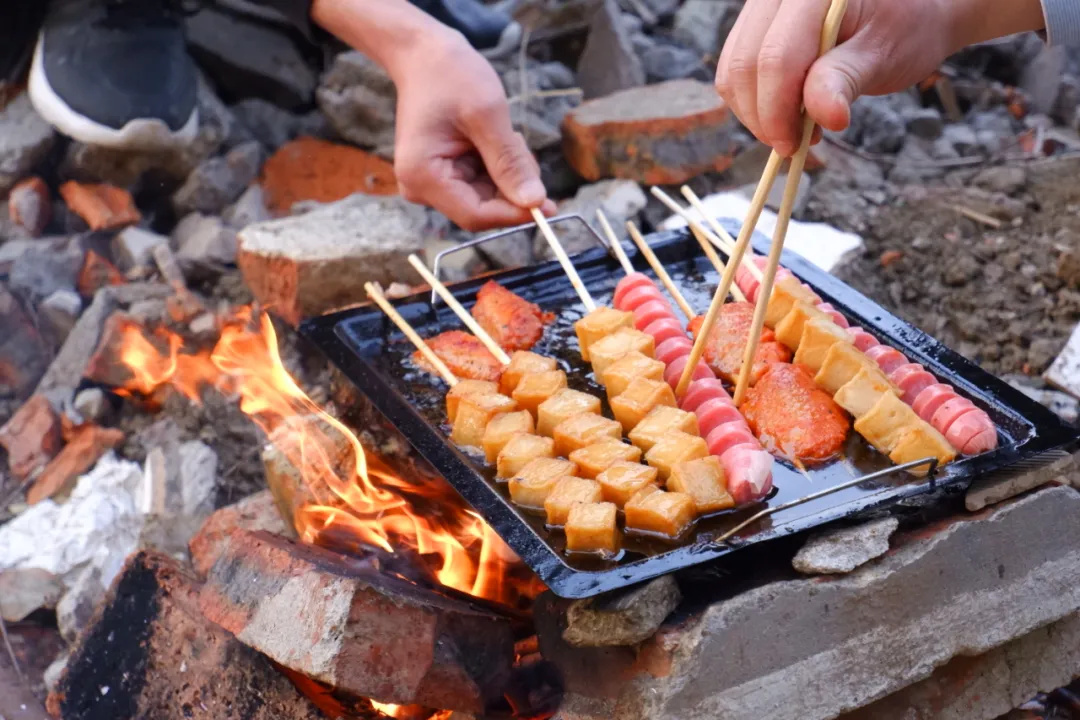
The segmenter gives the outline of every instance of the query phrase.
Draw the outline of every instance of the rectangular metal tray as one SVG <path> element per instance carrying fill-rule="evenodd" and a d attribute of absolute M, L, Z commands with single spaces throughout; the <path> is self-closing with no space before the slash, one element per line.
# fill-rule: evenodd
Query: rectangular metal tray
<path fill-rule="evenodd" d="M 563 531 L 546 529 L 543 519 L 511 504 L 504 483 L 496 482 L 492 468 L 450 442 L 444 407 L 445 383 L 417 368 L 409 358 L 414 349 L 376 307 L 365 305 L 305 322 L 300 330 L 335 363 L 558 596 L 587 597 L 720 557 L 737 549 L 892 504 L 912 496 L 950 485 L 961 490 L 974 478 L 1021 463 L 1026 470 L 1048 464 L 1074 448 L 1080 435 L 1047 409 L 794 253 L 786 252 L 781 263 L 856 324 L 905 353 L 988 412 L 999 430 L 999 449 L 983 455 L 963 458 L 922 479 L 903 473 L 893 473 L 777 513 L 748 527 L 723 544 L 713 540 L 766 506 L 780 505 L 892 466 L 852 431 L 845 459 L 809 471 L 807 476 L 780 460 L 775 464 L 774 479 L 778 491 L 765 503 L 700 520 L 688 537 L 677 543 L 629 538 L 622 557 L 613 561 L 563 553 Z M 558 316 L 534 350 L 558 358 L 572 387 L 605 396 L 579 357 L 572 325 L 585 311 L 559 265 L 553 262 L 506 271 L 452 286 L 453 294 L 468 308 L 482 282 L 492 279 Z M 705 311 L 717 281 L 716 274 L 687 230 L 651 234 L 649 242 L 697 311 Z M 597 303 L 608 303 L 622 271 L 605 249 L 597 247 L 572 258 Z M 401 313 L 425 338 L 461 325 L 445 305 L 434 306 L 426 292 L 394 302 Z M 753 242 L 758 251 L 767 253 L 768 239 L 757 233 Z M 643 258 L 633 255 L 635 266 L 649 272 Z M 733 235 L 739 230 L 737 222 L 723 222 Z"/>

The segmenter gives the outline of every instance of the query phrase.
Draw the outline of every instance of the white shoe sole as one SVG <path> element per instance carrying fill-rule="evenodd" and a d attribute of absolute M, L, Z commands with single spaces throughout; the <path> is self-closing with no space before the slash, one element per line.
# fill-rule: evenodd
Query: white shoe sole
<path fill-rule="evenodd" d="M 29 79 L 28 91 L 31 102 L 38 113 L 49 123 L 61 133 L 84 143 L 118 149 L 157 149 L 194 141 L 198 130 L 198 110 L 194 108 L 191 116 L 179 130 L 173 131 L 163 121 L 156 119 L 138 119 L 130 121 L 119 129 L 100 124 L 76 112 L 59 97 L 48 82 L 43 65 L 43 39 L 39 37 L 34 53 Z"/>

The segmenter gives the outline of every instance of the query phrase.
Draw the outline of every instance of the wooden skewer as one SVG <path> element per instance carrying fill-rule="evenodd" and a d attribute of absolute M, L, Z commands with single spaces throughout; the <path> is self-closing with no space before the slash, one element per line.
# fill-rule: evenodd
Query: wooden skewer
<path fill-rule="evenodd" d="M 732 252 L 735 247 L 729 243 L 704 225 L 687 209 L 678 204 L 674 199 L 661 189 L 653 186 L 649 191 L 673 212 L 679 215 L 688 225 L 692 230 L 696 230 L 712 244 L 729 255 L 729 265 L 733 260 Z M 742 258 L 741 261 L 749 271 L 761 271 L 747 258 Z"/>
<path fill-rule="evenodd" d="M 499 362 L 505 365 L 509 365 L 510 359 L 506 353 L 476 321 L 441 282 L 435 277 L 415 254 L 409 254 L 408 261 L 469 329 L 485 346 Z"/>
<path fill-rule="evenodd" d="M 792 159 L 773 237 L 767 264 L 764 270 L 748 342 L 743 357 L 743 362 L 733 398 L 734 404 L 738 407 L 745 396 L 765 319 L 765 315 L 779 263 L 798 188 L 815 126 L 814 119 L 804 112 L 801 143 Z M 819 55 L 823 55 L 835 46 L 840 26 L 847 8 L 848 0 L 832 0 L 821 32 Z M 744 224 L 740 241 L 748 225 Z"/>
<path fill-rule="evenodd" d="M 388 317 L 414 345 L 423 356 L 436 370 L 441 377 L 452 387 L 458 384 L 459 380 L 423 339 L 389 302 L 378 287 L 370 282 L 364 283 L 364 288 L 368 296 Z"/>
<path fill-rule="evenodd" d="M 531 212 L 535 222 L 562 266 L 588 312 L 594 311 L 597 307 L 593 299 L 584 285 L 581 279 L 551 227 L 539 209 L 533 208 Z"/>
<path fill-rule="evenodd" d="M 701 247 L 704 253 L 719 274 L 722 275 L 726 269 L 726 265 L 716 252 L 711 242 L 696 228 L 691 226 L 691 231 Z M 731 293 L 737 302 L 747 302 L 748 300 L 736 283 L 731 286 Z"/>
<path fill-rule="evenodd" d="M 620 264 L 627 275 L 631 274 L 635 271 L 619 240 L 605 215 L 602 210 L 597 208 L 597 217 L 602 228 Z"/>
<path fill-rule="evenodd" d="M 629 234 L 635 244 L 668 292 L 686 317 L 689 322 L 696 314 L 659 260 L 637 228 L 632 222 L 627 222 L 626 226 Z"/>
<path fill-rule="evenodd" d="M 708 211 L 700 199 L 688 185 L 680 187 L 683 195 L 694 208 L 705 220 L 714 231 L 718 237 L 726 241 L 727 245 L 726 251 L 733 257 L 737 241 L 730 236 L 723 227 Z M 754 253 L 751 247 L 748 258 L 744 255 L 743 264 L 755 278 L 760 282 L 763 275 L 762 271 L 753 260 Z"/>

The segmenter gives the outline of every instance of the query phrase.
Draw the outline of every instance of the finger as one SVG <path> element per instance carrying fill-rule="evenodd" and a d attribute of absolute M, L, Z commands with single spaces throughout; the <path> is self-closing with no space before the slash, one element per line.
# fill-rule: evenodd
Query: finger
<path fill-rule="evenodd" d="M 507 199 L 522 208 L 540 207 L 548 196 L 540 178 L 539 166 L 522 136 L 514 131 L 510 121 L 508 109 L 504 103 L 490 105 L 484 113 L 478 113 L 469 118 L 464 129 L 476 147 L 492 180 Z"/>
<path fill-rule="evenodd" d="M 804 87 L 804 99 L 807 111 L 818 124 L 831 131 L 841 131 L 847 128 L 850 122 L 851 104 L 885 70 L 884 63 L 887 59 L 867 39 L 856 37 L 826 54 L 811 66 Z"/>
<path fill-rule="evenodd" d="M 779 9 L 762 42 L 757 59 L 757 111 L 762 141 L 771 146 L 781 155 L 786 157 L 794 153 L 801 140 L 801 127 L 802 91 L 807 74 L 818 55 L 820 40 L 820 30 L 829 6 L 829 0 L 784 0 Z"/>
<path fill-rule="evenodd" d="M 780 6 L 780 0 L 756 0 L 746 4 L 736 23 L 737 27 L 725 45 L 722 55 L 721 68 L 718 72 L 718 84 L 721 88 L 721 94 L 730 104 L 745 127 L 759 139 L 762 139 L 758 117 L 758 86 L 757 81 L 758 57 L 761 45 Z"/>

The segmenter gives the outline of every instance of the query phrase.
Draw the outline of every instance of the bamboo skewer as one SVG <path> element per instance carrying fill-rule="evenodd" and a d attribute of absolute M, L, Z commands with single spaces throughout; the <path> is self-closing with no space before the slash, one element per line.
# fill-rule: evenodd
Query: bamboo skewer
<path fill-rule="evenodd" d="M 733 251 L 734 245 L 717 235 L 709 228 L 704 225 L 690 211 L 679 204 L 660 188 L 654 187 L 650 189 L 652 195 L 658 199 L 670 210 L 680 216 L 692 230 L 696 230 L 713 245 L 729 255 L 729 263 L 724 263 L 725 267 L 734 261 Z M 760 269 L 753 264 L 750 259 L 745 257 L 740 260 L 749 271 L 760 273 Z"/>
<path fill-rule="evenodd" d="M 762 279 L 748 342 L 743 357 L 743 362 L 733 399 L 737 408 L 744 398 L 752 370 L 752 366 L 764 324 L 765 316 L 787 231 L 815 125 L 814 119 L 804 112 L 801 141 L 799 148 L 792 159 L 773 237 L 767 264 Z M 832 0 L 821 32 L 819 56 L 824 54 L 835 46 L 840 26 L 847 8 L 848 0 Z M 746 231 L 749 223 L 744 223 L 743 230 L 740 234 L 740 243 L 745 235 L 748 242 L 749 236 Z M 735 251 L 741 250 L 737 243 Z"/>
<path fill-rule="evenodd" d="M 452 387 L 458 384 L 459 380 L 423 339 L 389 302 L 378 287 L 370 282 L 364 283 L 364 288 L 369 298 L 381 309 L 423 356 L 436 370 L 441 377 Z"/>
<path fill-rule="evenodd" d="M 602 210 L 597 208 L 597 217 L 604 233 L 608 240 L 620 264 L 627 275 L 632 274 L 635 270 L 619 240 L 605 215 Z"/>
<path fill-rule="evenodd" d="M 631 222 L 627 222 L 626 226 L 629 234 L 636 246 L 666 289 L 689 321 L 696 315 L 683 295 L 635 225 Z"/>
<path fill-rule="evenodd" d="M 680 189 L 683 195 L 691 205 L 704 219 L 714 231 L 718 237 L 726 241 L 727 247 L 723 248 L 729 253 L 729 257 L 734 257 L 734 250 L 737 245 L 737 241 L 731 237 L 715 218 L 709 213 L 700 199 L 689 186 L 684 186 Z M 742 260 L 743 264 L 755 278 L 760 282 L 763 274 L 761 270 L 753 260 L 753 249 L 750 247 L 750 258 L 746 257 L 745 252 Z"/>
<path fill-rule="evenodd" d="M 408 258 L 409 262 L 470 330 L 485 346 L 500 363 L 507 366 L 510 362 L 510 358 L 502 348 L 492 339 L 442 283 L 435 277 L 415 254 L 410 254 Z"/>
<path fill-rule="evenodd" d="M 566 273 L 588 312 L 596 310 L 596 304 L 586 288 L 550 225 L 539 209 L 533 208 L 531 212 L 534 220 Z"/>
<path fill-rule="evenodd" d="M 726 265 L 722 259 L 717 254 L 713 245 L 698 229 L 691 226 L 691 231 L 701 247 L 704 253 L 719 274 L 722 275 L 726 269 Z M 736 282 L 731 288 L 731 293 L 737 302 L 747 302 L 748 300 Z"/>

